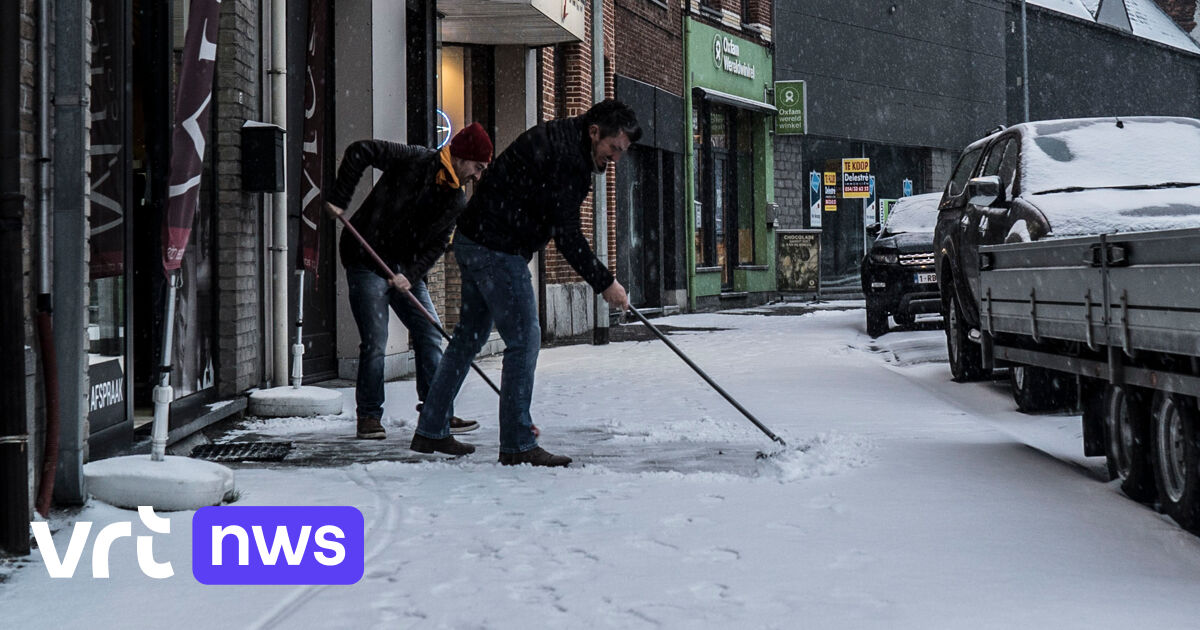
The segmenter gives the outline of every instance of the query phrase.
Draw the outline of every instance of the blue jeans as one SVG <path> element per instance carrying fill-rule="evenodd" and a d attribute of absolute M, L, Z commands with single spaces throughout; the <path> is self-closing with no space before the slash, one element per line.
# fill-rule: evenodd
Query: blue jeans
<path fill-rule="evenodd" d="M 470 369 L 471 362 L 487 340 L 494 322 L 506 346 L 503 359 L 499 415 L 501 453 L 520 453 L 537 447 L 529 411 L 541 334 L 536 303 L 527 263 L 522 257 L 492 250 L 478 244 L 458 233 L 454 241 L 454 252 L 462 273 L 462 305 L 460 319 L 431 385 L 415 433 L 431 439 L 440 439 L 450 435 L 449 422 L 452 413 L 451 404 Z"/>
<path fill-rule="evenodd" d="M 388 281 L 365 267 L 351 266 L 345 268 L 350 306 L 360 335 L 360 349 L 356 388 L 357 416 L 382 418 L 384 398 L 384 373 L 385 351 L 388 334 L 388 307 L 392 309 L 409 331 L 415 356 L 417 393 L 420 400 L 424 400 L 443 354 L 441 346 L 441 334 L 419 311 L 406 296 L 389 285 Z M 424 281 L 420 280 L 412 283 L 411 293 L 437 321 L 438 316 Z"/>

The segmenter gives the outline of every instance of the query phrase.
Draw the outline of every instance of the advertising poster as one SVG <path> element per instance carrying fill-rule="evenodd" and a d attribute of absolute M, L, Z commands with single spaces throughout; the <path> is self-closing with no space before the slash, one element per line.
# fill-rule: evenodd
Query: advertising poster
<path fill-rule="evenodd" d="M 870 162 L 869 158 L 848 158 L 842 160 L 842 198 L 869 199 L 871 190 Z"/>
<path fill-rule="evenodd" d="M 780 292 L 816 293 L 819 288 L 820 254 L 820 230 L 777 230 L 777 287 Z"/>
<path fill-rule="evenodd" d="M 822 187 L 823 181 L 821 173 L 814 171 L 810 171 L 809 204 L 809 223 L 810 227 L 816 229 L 822 227 L 821 218 L 822 192 Z"/>

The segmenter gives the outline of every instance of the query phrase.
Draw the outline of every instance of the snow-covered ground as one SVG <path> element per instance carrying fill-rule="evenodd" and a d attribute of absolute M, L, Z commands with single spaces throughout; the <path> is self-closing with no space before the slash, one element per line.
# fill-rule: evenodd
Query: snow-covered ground
<path fill-rule="evenodd" d="M 274 465 L 236 470 L 241 505 L 353 505 L 366 520 L 366 572 L 354 586 L 203 586 L 190 576 L 190 513 L 171 513 L 172 533 L 155 537 L 155 557 L 173 562 L 176 577 L 154 581 L 139 572 L 131 538 L 113 546 L 111 579 L 94 580 L 86 553 L 75 579 L 51 581 L 37 555 L 0 585 L 0 628 L 85 627 L 93 628 L 701 627 L 856 628 L 1189 628 L 1200 622 L 1200 541 L 1102 481 L 1103 461 L 1083 457 L 1078 416 L 1018 414 L 1002 383 L 951 384 L 941 334 L 935 329 L 893 332 L 876 341 L 865 336 L 863 310 L 822 309 L 802 316 L 773 316 L 770 307 L 743 312 L 685 315 L 655 321 L 670 325 L 723 330 L 674 334 L 672 339 L 790 446 L 764 461 L 753 454 L 778 449 L 657 341 L 546 349 L 540 359 L 534 413 L 547 449 L 577 458 L 570 469 L 502 468 L 496 464 L 495 395 L 470 375 L 457 410 L 485 425 L 465 438 L 481 448 L 461 460 L 380 461 L 329 468 Z M 251 423 L 241 432 L 305 442 L 351 439 L 352 415 L 318 420 L 275 420 Z M 388 385 L 389 446 L 407 460 L 414 398 L 411 381 Z M 147 533 L 135 514 L 93 503 L 74 518 L 97 523 L 132 520 L 134 536 Z M 67 546 L 69 527 L 54 537 L 59 550 Z M 500 361 L 490 357 L 482 367 L 498 375 Z"/>

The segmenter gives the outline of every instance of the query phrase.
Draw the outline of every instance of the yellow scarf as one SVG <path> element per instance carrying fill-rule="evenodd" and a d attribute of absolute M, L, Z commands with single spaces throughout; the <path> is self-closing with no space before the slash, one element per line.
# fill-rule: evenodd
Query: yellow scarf
<path fill-rule="evenodd" d="M 446 186 L 452 189 L 457 189 L 462 186 L 458 179 L 452 164 L 449 145 L 448 144 L 439 151 L 439 158 L 443 169 L 438 172 L 436 182 L 439 185 Z"/>

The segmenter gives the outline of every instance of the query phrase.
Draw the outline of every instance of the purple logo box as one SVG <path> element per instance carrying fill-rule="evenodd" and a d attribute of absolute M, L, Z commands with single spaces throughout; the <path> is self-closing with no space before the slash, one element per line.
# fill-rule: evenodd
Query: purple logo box
<path fill-rule="evenodd" d="M 364 518 L 357 508 L 345 506 L 213 506 L 199 509 L 192 518 L 192 566 L 194 579 L 209 585 L 345 585 L 357 583 L 364 573 Z"/>

